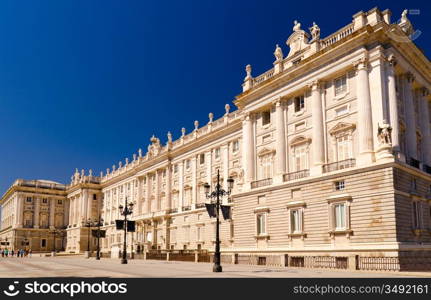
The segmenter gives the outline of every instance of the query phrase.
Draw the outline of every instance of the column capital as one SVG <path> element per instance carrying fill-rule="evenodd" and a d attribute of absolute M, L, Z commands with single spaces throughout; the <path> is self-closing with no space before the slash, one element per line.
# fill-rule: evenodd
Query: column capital
<path fill-rule="evenodd" d="M 277 107 L 278 107 L 282 106 L 283 102 L 284 101 L 282 96 L 280 96 L 272 102 L 273 105 Z"/>
<path fill-rule="evenodd" d="M 249 112 L 247 112 L 243 114 L 242 119 L 243 122 L 248 121 L 252 121 L 253 117 L 253 113 Z"/>
<path fill-rule="evenodd" d="M 312 81 L 308 83 L 307 82 L 307 87 L 311 89 L 312 91 L 319 90 L 321 89 L 323 85 L 323 81 L 319 79 L 315 79 L 317 80 Z"/>
<path fill-rule="evenodd" d="M 362 70 L 367 70 L 368 68 L 369 61 L 368 58 L 364 57 L 361 58 L 353 63 L 353 65 L 356 69 L 357 71 Z"/>
<path fill-rule="evenodd" d="M 424 87 L 420 87 L 422 88 L 419 88 L 420 92 L 423 97 L 426 97 L 430 95 L 428 94 L 430 94 L 428 89 Z"/>
<path fill-rule="evenodd" d="M 386 60 L 389 64 L 390 65 L 393 67 L 395 67 L 397 64 L 397 60 L 395 56 L 396 55 L 391 54 L 387 56 L 386 59 Z"/>
<path fill-rule="evenodd" d="M 402 75 L 406 78 L 407 82 L 411 84 L 415 79 L 415 77 L 411 72 L 407 72 Z"/>

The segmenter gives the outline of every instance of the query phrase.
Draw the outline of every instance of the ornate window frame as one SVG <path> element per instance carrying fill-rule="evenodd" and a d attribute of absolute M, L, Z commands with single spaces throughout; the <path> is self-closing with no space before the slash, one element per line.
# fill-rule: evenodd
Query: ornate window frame
<path fill-rule="evenodd" d="M 328 232 L 331 238 L 334 239 L 336 235 L 343 234 L 348 238 L 353 234 L 353 230 L 351 228 L 351 207 L 352 197 L 348 194 L 341 194 L 337 195 L 331 196 L 327 198 L 328 208 L 328 224 L 329 230 Z M 344 204 L 345 226 L 344 228 L 336 228 L 336 223 L 335 206 L 338 204 Z"/>
<path fill-rule="evenodd" d="M 291 162 L 292 169 L 291 172 L 302 171 L 300 170 L 296 170 L 296 165 L 295 161 L 296 157 L 295 154 L 295 150 L 299 147 L 305 147 L 306 157 L 306 161 L 305 166 L 306 164 L 305 170 L 310 168 L 310 152 L 311 138 L 307 137 L 303 135 L 299 135 L 299 136 L 294 137 L 289 143 Z"/>
<path fill-rule="evenodd" d="M 303 240 L 307 235 L 304 231 L 304 211 L 306 207 L 306 203 L 303 201 L 293 201 L 288 203 L 286 207 L 288 211 L 289 219 L 289 231 L 288 236 L 290 240 L 295 237 L 299 237 Z M 300 230 L 294 231 L 292 226 L 293 222 L 293 213 L 294 211 L 298 211 L 299 215 L 299 226 Z"/>
<path fill-rule="evenodd" d="M 348 159 L 354 157 L 353 136 L 354 132 L 356 128 L 356 125 L 352 123 L 343 122 L 339 122 L 329 130 L 329 133 L 331 137 L 331 144 L 334 151 L 333 152 L 333 159 L 334 163 L 339 161 L 338 156 L 338 139 L 342 137 L 347 136 L 350 144 L 350 154 Z"/>

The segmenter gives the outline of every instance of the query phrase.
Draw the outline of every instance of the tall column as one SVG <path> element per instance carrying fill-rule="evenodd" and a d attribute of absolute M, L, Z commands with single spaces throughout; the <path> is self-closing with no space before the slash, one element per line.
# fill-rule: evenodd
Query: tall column
<path fill-rule="evenodd" d="M 166 209 L 170 209 L 173 207 L 172 202 L 172 167 L 171 163 L 169 163 L 166 169 Z"/>
<path fill-rule="evenodd" d="M 275 179 L 281 182 L 283 181 L 283 176 L 286 172 L 286 158 L 287 160 L 286 151 L 286 144 L 285 125 L 283 103 L 280 97 L 275 104 L 275 123 L 276 129 L 275 127 L 276 133 L 275 131 L 276 136 L 275 147 L 276 148 L 275 165 L 276 174 Z"/>
<path fill-rule="evenodd" d="M 413 90 L 412 86 L 414 79 L 413 75 L 410 73 L 406 73 L 403 77 L 403 87 L 405 106 L 406 131 L 407 151 L 407 156 L 410 158 L 418 159 L 417 154 L 416 126 L 415 117 L 414 105 L 413 98 Z"/>
<path fill-rule="evenodd" d="M 397 100 L 395 71 L 394 69 L 396 65 L 396 61 L 394 57 L 390 56 L 386 65 L 387 80 L 388 92 L 389 112 L 390 124 L 392 131 L 391 137 L 393 150 L 397 158 L 399 158 L 400 149 L 399 136 L 399 116 Z"/>
<path fill-rule="evenodd" d="M 151 187 L 150 178 L 151 178 L 150 174 L 147 174 L 146 177 L 146 183 L 147 187 L 146 194 L 146 206 L 145 213 L 150 213 L 151 211 Z"/>
<path fill-rule="evenodd" d="M 312 134 L 313 164 L 309 172 L 313 175 L 317 175 L 322 173 L 322 167 L 324 163 L 324 141 L 323 118 L 322 106 L 321 91 L 321 82 L 316 80 L 309 85 L 311 89 L 311 96 L 312 124 L 313 127 Z"/>
<path fill-rule="evenodd" d="M 373 146 L 372 119 L 371 101 L 369 85 L 368 68 L 368 63 L 367 59 L 362 59 L 356 64 L 357 70 L 357 96 L 358 118 L 358 140 L 359 148 L 358 165 L 361 166 L 372 163 L 374 159 Z"/>
<path fill-rule="evenodd" d="M 81 195 L 79 194 L 75 197 L 74 202 L 75 202 L 74 213 L 74 218 L 75 220 L 74 225 L 75 223 L 78 227 L 80 225 L 79 214 L 80 216 L 79 210 L 79 206 L 81 198 Z"/>
<path fill-rule="evenodd" d="M 34 222 L 33 227 L 37 229 L 38 227 L 39 229 L 39 225 L 40 207 L 40 199 L 38 197 L 34 197 Z"/>
<path fill-rule="evenodd" d="M 89 190 L 87 193 L 87 203 L 86 201 L 87 207 L 87 219 L 94 219 L 92 218 L 92 214 L 93 208 L 92 210 L 93 204 L 93 193 L 89 193 L 91 192 Z"/>
<path fill-rule="evenodd" d="M 249 112 L 245 117 L 243 121 L 243 153 L 242 157 L 243 157 L 244 176 L 246 184 L 245 185 L 246 189 L 250 189 L 250 182 L 254 180 L 255 176 L 255 149 L 254 140 L 253 125 L 252 116 Z"/>
<path fill-rule="evenodd" d="M 49 200 L 49 227 L 50 229 L 54 229 L 55 227 L 55 201 L 56 203 L 57 199 L 52 198 L 50 199 Z"/>
<path fill-rule="evenodd" d="M 64 209 L 63 218 L 63 226 L 68 226 L 69 224 L 69 220 L 70 220 L 69 216 L 70 204 L 70 200 L 68 199 L 64 199 L 63 204 Z"/>
<path fill-rule="evenodd" d="M 421 128 L 423 143 L 422 149 L 423 153 L 423 162 L 429 166 L 431 166 L 431 131 L 430 124 L 429 107 L 429 103 L 428 99 L 429 93 L 428 89 L 422 87 L 421 93 L 421 97 L 419 100 L 421 119 Z"/>
<path fill-rule="evenodd" d="M 160 191 L 160 171 L 158 170 L 156 170 L 156 188 L 155 186 L 156 192 L 155 190 L 156 196 L 156 211 L 159 211 L 161 209 L 161 205 L 160 200 L 161 202 Z"/>
<path fill-rule="evenodd" d="M 211 150 L 205 153 L 206 159 L 205 157 L 206 171 L 206 180 L 209 185 L 212 186 L 212 152 Z"/>
<path fill-rule="evenodd" d="M 196 208 L 195 207 L 197 200 L 197 160 L 196 156 L 193 156 L 192 160 L 191 158 L 192 178 L 192 208 Z"/>
<path fill-rule="evenodd" d="M 184 168 L 184 162 L 182 161 L 178 163 L 179 181 L 179 197 L 178 201 L 179 205 L 179 211 L 182 211 L 182 207 L 184 206 Z"/>
<path fill-rule="evenodd" d="M 70 225 L 73 225 L 74 223 L 74 199 L 72 198 L 70 198 L 69 203 L 69 219 Z"/>
<path fill-rule="evenodd" d="M 24 198 L 22 195 L 18 195 L 17 198 L 16 218 L 16 228 L 22 228 L 23 226 L 23 214 L 24 208 L 23 206 Z"/>
<path fill-rule="evenodd" d="M 222 158 L 223 177 L 223 187 L 226 191 L 227 189 L 227 180 L 229 176 L 229 144 L 226 144 L 221 146 Z"/>

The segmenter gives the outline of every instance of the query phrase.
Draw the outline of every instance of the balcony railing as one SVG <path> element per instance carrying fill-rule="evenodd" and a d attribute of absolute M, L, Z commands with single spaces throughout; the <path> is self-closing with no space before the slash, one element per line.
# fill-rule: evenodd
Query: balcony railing
<path fill-rule="evenodd" d="M 356 163 L 356 160 L 352 158 L 353 159 L 349 159 L 341 161 L 328 164 L 324 165 L 323 168 L 323 172 L 325 173 L 334 171 L 339 170 L 355 167 Z"/>
<path fill-rule="evenodd" d="M 431 166 L 427 165 L 428 164 L 423 164 L 422 168 L 423 166 L 423 171 L 429 174 L 431 174 Z"/>
<path fill-rule="evenodd" d="M 187 206 L 182 206 L 182 210 L 184 211 L 188 211 L 191 210 L 191 206 L 189 205 Z"/>
<path fill-rule="evenodd" d="M 408 162 L 409 165 L 414 167 L 416 168 L 420 168 L 420 161 L 416 159 L 412 158 L 410 158 Z"/>
<path fill-rule="evenodd" d="M 251 182 L 251 186 L 252 190 L 253 188 L 257 188 L 266 186 L 271 185 L 273 181 L 272 178 L 266 178 L 268 179 L 264 179 Z"/>
<path fill-rule="evenodd" d="M 286 174 L 284 174 L 283 178 L 284 182 L 288 181 L 295 180 L 307 177 L 310 175 L 309 170 L 301 170 L 299 171 Z"/>

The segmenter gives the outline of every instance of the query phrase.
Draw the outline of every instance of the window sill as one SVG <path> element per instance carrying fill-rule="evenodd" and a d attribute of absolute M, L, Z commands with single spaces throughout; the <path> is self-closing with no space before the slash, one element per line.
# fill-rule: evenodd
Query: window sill
<path fill-rule="evenodd" d="M 289 233 L 288 236 L 290 239 L 291 241 L 293 237 L 294 238 L 300 237 L 303 241 L 307 236 L 307 234 L 302 232 L 300 233 Z"/>
<path fill-rule="evenodd" d="M 300 111 L 294 112 L 294 116 L 297 117 L 303 115 L 305 111 L 305 109 L 301 109 Z"/>
<path fill-rule="evenodd" d="M 345 234 L 347 238 L 350 238 L 351 235 L 353 235 L 353 230 L 349 229 L 335 229 L 328 232 L 331 238 L 334 238 L 336 234 L 337 235 L 341 235 Z"/>
<path fill-rule="evenodd" d="M 253 237 L 257 240 L 268 240 L 270 239 L 270 235 L 266 234 L 259 234 L 261 235 L 256 235 Z"/>
<path fill-rule="evenodd" d="M 336 95 L 334 96 L 334 100 L 340 100 L 346 97 L 349 93 L 348 91 L 342 93 L 338 95 Z"/>
<path fill-rule="evenodd" d="M 258 207 L 254 209 L 254 213 L 270 212 L 270 208 L 266 206 L 261 206 L 263 207 Z"/>

